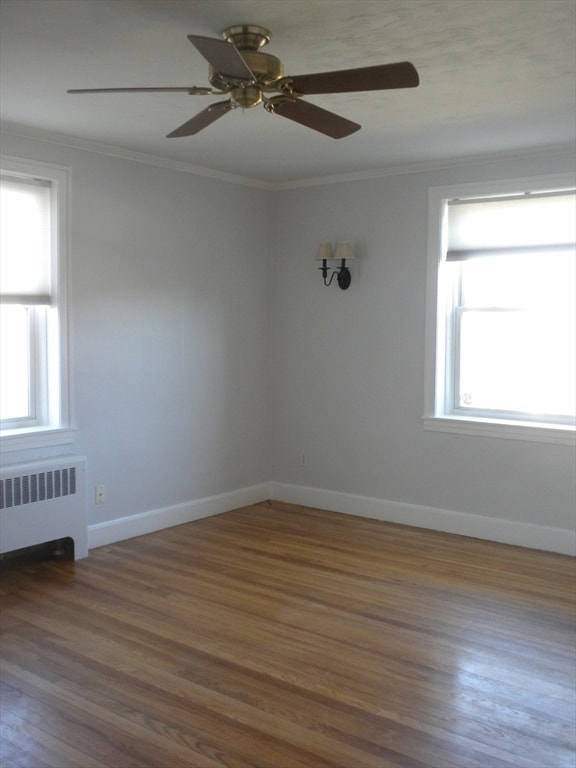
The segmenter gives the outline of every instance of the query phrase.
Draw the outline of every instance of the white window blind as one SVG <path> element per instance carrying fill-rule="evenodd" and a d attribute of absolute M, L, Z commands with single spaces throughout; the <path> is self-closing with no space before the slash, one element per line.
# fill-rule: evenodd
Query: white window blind
<path fill-rule="evenodd" d="M 50 182 L 31 179 L 21 179 L 15 176 L 1 176 L 0 181 L 0 211 L 1 215 L 0 252 L 0 301 L 5 304 L 46 305 L 52 302 L 52 284 Z"/>
<path fill-rule="evenodd" d="M 573 248 L 576 241 L 576 193 L 572 190 L 559 192 L 476 199 L 453 200 L 448 202 L 448 236 L 447 261 L 459 261 L 486 256 L 499 256 L 522 252 L 541 252 Z"/>

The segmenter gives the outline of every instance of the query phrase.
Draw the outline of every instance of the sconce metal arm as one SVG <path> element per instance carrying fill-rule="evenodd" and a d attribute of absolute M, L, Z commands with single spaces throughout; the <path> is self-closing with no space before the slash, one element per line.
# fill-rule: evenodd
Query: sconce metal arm
<path fill-rule="evenodd" d="M 322 261 L 322 266 L 318 268 L 322 273 L 324 284 L 326 286 L 330 286 L 336 276 L 339 287 L 343 290 L 345 290 L 351 285 L 351 274 L 345 263 L 345 259 L 342 259 L 340 267 L 334 270 L 328 280 L 328 268 L 325 260 Z"/>
<path fill-rule="evenodd" d="M 328 280 L 328 268 L 326 264 L 326 260 L 323 260 L 323 265 L 318 268 L 322 273 L 324 284 L 326 286 L 330 286 L 332 283 L 334 278 L 338 273 L 334 270 Z"/>

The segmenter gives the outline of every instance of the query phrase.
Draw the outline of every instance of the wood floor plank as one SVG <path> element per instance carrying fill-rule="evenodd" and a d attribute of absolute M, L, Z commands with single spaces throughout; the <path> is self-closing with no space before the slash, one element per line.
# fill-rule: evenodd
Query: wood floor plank
<path fill-rule="evenodd" d="M 274 502 L 270 502 L 100 548 L 78 563 L 48 562 L 13 568 L 4 574 L 1 593 L 2 719 L 8 734 L 1 767 L 36 766 L 115 768 L 446 768 L 575 768 L 576 691 L 574 645 L 576 574 L 572 558 Z"/>

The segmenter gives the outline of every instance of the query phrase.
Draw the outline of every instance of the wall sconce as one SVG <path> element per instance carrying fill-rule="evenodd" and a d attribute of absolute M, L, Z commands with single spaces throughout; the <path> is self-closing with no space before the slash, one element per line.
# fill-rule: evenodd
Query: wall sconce
<path fill-rule="evenodd" d="M 322 261 L 322 266 L 318 268 L 322 273 L 324 285 L 329 286 L 336 275 L 338 286 L 343 290 L 347 290 L 351 283 L 351 274 L 345 262 L 355 259 L 351 243 L 344 241 L 338 241 L 334 250 L 330 242 L 320 243 L 316 259 Z M 335 267 L 328 280 L 328 269 L 327 260 L 335 260 L 340 261 L 340 265 Z"/>

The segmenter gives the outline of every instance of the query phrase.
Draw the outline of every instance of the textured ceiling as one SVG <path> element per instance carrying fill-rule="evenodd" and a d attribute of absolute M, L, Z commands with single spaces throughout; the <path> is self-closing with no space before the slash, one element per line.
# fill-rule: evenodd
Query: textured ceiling
<path fill-rule="evenodd" d="M 570 0 L 0 0 L 1 119 L 6 128 L 32 134 L 41 130 L 261 181 L 284 182 L 470 156 L 565 144 L 575 141 L 576 82 L 575 3 Z M 260 108 L 233 111 L 194 137 L 166 140 L 165 135 L 209 104 L 210 97 L 181 94 L 66 95 L 68 88 L 173 85 L 207 85 L 208 65 L 186 38 L 189 33 L 218 37 L 223 27 L 247 22 L 270 28 L 273 40 L 264 50 L 281 58 L 287 76 L 409 60 L 417 67 L 421 81 L 419 88 L 397 91 L 311 96 L 307 100 L 362 124 L 362 131 L 336 141 Z"/>

